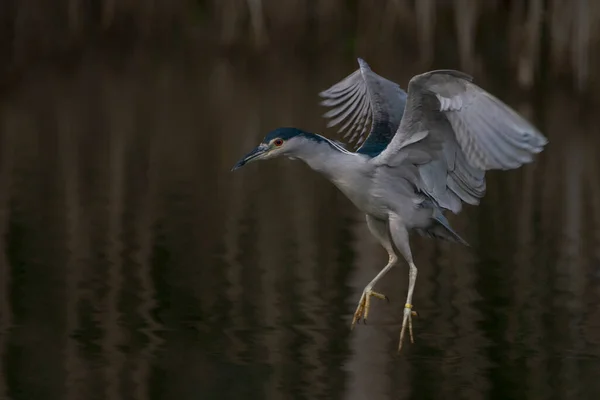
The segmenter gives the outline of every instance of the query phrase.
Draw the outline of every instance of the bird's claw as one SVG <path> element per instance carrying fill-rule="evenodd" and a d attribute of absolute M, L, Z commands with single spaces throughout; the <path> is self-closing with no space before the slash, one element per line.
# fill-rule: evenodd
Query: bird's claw
<path fill-rule="evenodd" d="M 371 296 L 381 299 L 385 299 L 389 304 L 389 298 L 383 294 L 375 292 L 371 290 L 364 290 L 354 315 L 351 327 L 352 330 L 356 323 L 360 323 L 361 316 L 365 325 L 367 320 L 369 312 L 370 306 L 370 300 Z"/>
<path fill-rule="evenodd" d="M 407 303 L 405 306 L 402 325 L 399 342 L 398 352 L 399 354 L 401 350 L 403 345 L 404 336 L 406 328 L 408 321 L 408 326 L 410 338 L 411 343 L 414 344 L 414 339 L 412 325 L 412 318 L 413 316 L 417 317 L 418 315 L 416 311 L 412 310 L 412 305 Z"/>

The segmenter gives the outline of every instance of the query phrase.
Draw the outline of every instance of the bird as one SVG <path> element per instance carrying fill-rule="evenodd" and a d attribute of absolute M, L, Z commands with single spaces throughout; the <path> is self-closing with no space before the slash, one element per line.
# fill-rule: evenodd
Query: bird
<path fill-rule="evenodd" d="M 375 73 L 363 58 L 358 58 L 358 69 L 319 94 L 322 99 L 321 105 L 330 108 L 322 115 L 327 121 L 327 128 L 339 126 L 338 131 L 345 140 L 345 144 L 299 128 L 279 127 L 267 133 L 262 142 L 234 165 L 232 172 L 251 162 L 282 157 L 301 160 L 328 179 L 364 214 L 369 231 L 388 253 L 388 262 L 365 287 L 360 297 L 351 325 L 352 330 L 361 319 L 366 323 L 372 298 L 390 299 L 385 295 L 372 289 L 403 257 L 408 265 L 409 280 L 398 346 L 398 354 L 402 349 L 407 326 L 411 340 L 414 344 L 412 317 L 417 315 L 412 303 L 418 270 L 411 251 L 409 236 L 413 231 L 425 237 L 469 245 L 451 226 L 446 216 L 449 212 L 459 214 L 464 203 L 476 207 L 486 192 L 485 172 L 489 170 L 511 170 L 532 162 L 548 143 L 548 139 L 534 126 L 508 105 L 476 84 L 472 76 L 460 71 L 449 69 L 434 70 L 411 77 L 405 92 L 398 84 Z M 359 146 L 355 151 L 348 150 L 347 145 Z"/>

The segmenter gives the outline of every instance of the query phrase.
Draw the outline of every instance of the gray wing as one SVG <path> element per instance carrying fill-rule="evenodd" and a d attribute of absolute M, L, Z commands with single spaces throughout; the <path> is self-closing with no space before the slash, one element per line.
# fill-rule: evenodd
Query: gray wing
<path fill-rule="evenodd" d="M 342 124 L 338 131 L 351 143 L 363 144 L 356 152 L 379 152 L 386 147 L 394 135 L 401 121 L 408 94 L 395 83 L 384 78 L 373 72 L 365 61 L 358 57 L 359 69 L 342 80 L 319 94 L 324 99 L 321 104 L 332 108 L 322 116 L 329 120 L 327 126 L 331 127 Z"/>
<path fill-rule="evenodd" d="M 386 150 L 372 161 L 380 164 L 397 165 L 407 162 L 417 163 L 423 189 L 443 207 L 457 213 L 461 208 L 461 200 L 469 204 L 478 204 L 485 193 L 485 171 L 492 169 L 514 169 L 533 160 L 533 155 L 541 152 L 548 141 L 539 131 L 507 105 L 473 83 L 470 76 L 454 70 L 438 70 L 412 77 L 408 87 L 408 97 L 405 114 L 396 134 Z"/>

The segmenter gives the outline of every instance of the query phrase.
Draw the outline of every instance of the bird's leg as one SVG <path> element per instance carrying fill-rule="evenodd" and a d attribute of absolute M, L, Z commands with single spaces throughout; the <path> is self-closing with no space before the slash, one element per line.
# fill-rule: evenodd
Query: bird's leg
<path fill-rule="evenodd" d="M 409 279 L 408 292 L 404 310 L 398 350 L 399 353 L 402 348 L 406 328 L 408 324 L 411 343 L 414 343 L 414 339 L 412 327 L 412 316 L 416 316 L 417 314 L 413 309 L 412 300 L 417 274 L 417 269 L 413 261 L 412 254 L 410 247 L 408 233 L 406 226 L 400 217 L 395 214 L 391 214 L 389 218 L 389 223 L 390 233 L 395 245 L 409 264 Z"/>
<path fill-rule="evenodd" d="M 397 258 L 394 254 L 390 254 L 388 263 L 377 275 L 365 288 L 360 299 L 356 310 L 354 316 L 351 327 L 353 329 L 356 323 L 360 321 L 361 316 L 366 324 L 368 317 L 370 306 L 370 302 L 371 296 L 381 299 L 389 300 L 386 296 L 380 293 L 372 291 L 373 287 L 381 277 L 382 277 L 393 267 L 397 260 Z"/>
<path fill-rule="evenodd" d="M 409 262 L 409 284 L 407 297 L 404 310 L 403 319 L 400 336 L 399 343 L 398 352 L 400 352 L 402 348 L 404 336 L 406 327 L 408 321 L 408 325 L 411 343 L 414 343 L 414 339 L 412 325 L 412 316 L 417 316 L 416 312 L 412 310 L 412 299 L 417 273 L 417 269 L 413 262 Z"/>
<path fill-rule="evenodd" d="M 366 219 L 368 227 L 373 236 L 378 240 L 387 251 L 389 256 L 389 260 L 387 264 L 368 285 L 364 289 L 352 321 L 351 328 L 354 328 L 355 324 L 362 318 L 366 322 L 369 312 L 371 296 L 382 299 L 390 300 L 385 295 L 373 291 L 372 289 L 379 279 L 380 279 L 394 266 L 397 261 L 397 257 L 394 250 L 388 231 L 387 221 L 379 220 L 367 215 Z"/>

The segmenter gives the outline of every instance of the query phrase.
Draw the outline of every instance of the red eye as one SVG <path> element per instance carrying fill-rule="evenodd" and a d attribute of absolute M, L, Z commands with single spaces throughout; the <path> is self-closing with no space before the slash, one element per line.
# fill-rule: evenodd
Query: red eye
<path fill-rule="evenodd" d="M 283 140 L 281 139 L 277 139 L 273 142 L 274 144 L 274 145 L 278 147 L 282 145 L 283 144 Z"/>

